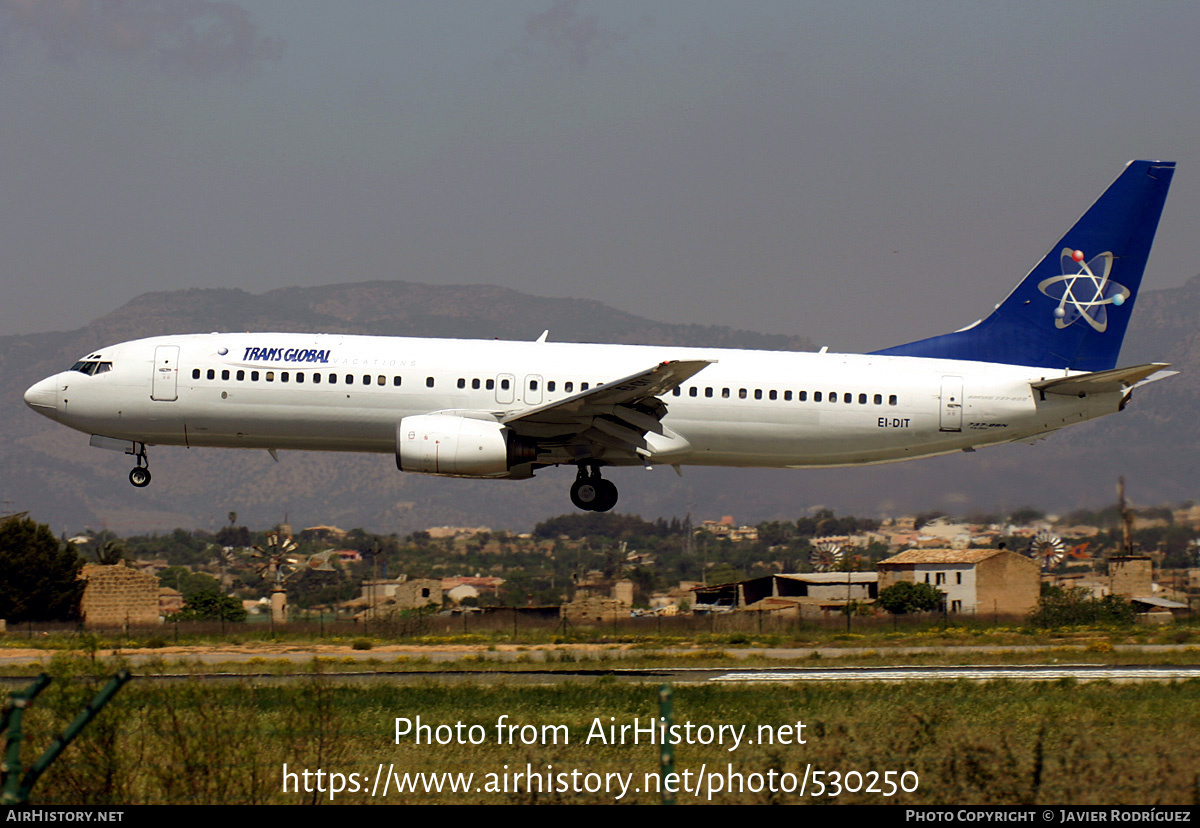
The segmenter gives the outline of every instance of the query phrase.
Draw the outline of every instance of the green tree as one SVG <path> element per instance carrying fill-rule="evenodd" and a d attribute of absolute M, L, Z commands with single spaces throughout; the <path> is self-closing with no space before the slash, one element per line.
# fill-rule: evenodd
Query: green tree
<path fill-rule="evenodd" d="M 77 620 L 84 583 L 77 578 L 84 561 L 71 545 L 61 543 L 46 525 L 39 524 L 23 515 L 14 515 L 0 522 L 0 598 L 0 617 L 15 622 L 31 620 Z"/>
<path fill-rule="evenodd" d="M 178 590 L 183 596 L 185 600 L 189 600 L 192 596 L 202 592 L 220 593 L 220 583 L 214 578 L 206 573 L 193 572 L 184 567 L 172 566 L 162 570 L 159 574 L 160 585 Z"/>
<path fill-rule="evenodd" d="M 1009 520 L 1015 525 L 1027 525 L 1044 519 L 1046 514 L 1042 511 L 1031 506 L 1024 506 L 1013 511 L 1009 516 Z"/>
<path fill-rule="evenodd" d="M 944 601 L 943 593 L 930 584 L 901 581 L 878 592 L 877 604 L 890 613 L 897 615 L 915 612 L 932 611 L 939 609 Z"/>
<path fill-rule="evenodd" d="M 126 558 L 126 550 L 123 544 L 118 540 L 108 540 L 94 552 L 98 562 L 103 565 L 116 565 Z"/>
<path fill-rule="evenodd" d="M 738 582 L 746 580 L 746 573 L 725 562 L 720 562 L 708 570 L 706 580 L 707 584 L 721 584 Z"/>
<path fill-rule="evenodd" d="M 1079 587 L 1062 588 L 1042 583 L 1038 606 L 1029 616 L 1029 623 L 1035 627 L 1046 628 L 1094 624 L 1131 624 L 1136 618 L 1136 611 L 1132 604 L 1122 597 L 1110 594 L 1098 599 L 1093 597 L 1087 589 Z"/>
<path fill-rule="evenodd" d="M 240 622 L 246 620 L 247 612 L 236 598 L 211 591 L 201 591 L 189 597 L 180 611 L 172 615 L 171 620 L 190 621 L 206 621 L 221 620 Z"/>

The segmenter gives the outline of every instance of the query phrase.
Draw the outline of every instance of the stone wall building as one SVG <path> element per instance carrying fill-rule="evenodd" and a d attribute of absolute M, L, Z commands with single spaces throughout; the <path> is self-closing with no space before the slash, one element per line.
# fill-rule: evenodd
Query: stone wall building
<path fill-rule="evenodd" d="M 905 551 L 878 563 L 880 591 L 900 581 L 931 584 L 946 595 L 946 609 L 949 613 L 1024 615 L 1036 607 L 1040 594 L 1040 572 L 1037 562 L 1025 556 L 1003 549 L 918 549 Z"/>
<path fill-rule="evenodd" d="M 1112 594 L 1128 598 L 1153 596 L 1153 571 L 1152 560 L 1147 556 L 1131 555 L 1133 556 L 1115 556 L 1108 559 L 1109 587 Z"/>
<path fill-rule="evenodd" d="M 86 584 L 81 603 L 81 614 L 84 627 L 89 629 L 160 625 L 161 621 L 159 605 L 160 584 L 156 577 L 128 567 L 122 563 L 114 565 L 84 564 L 79 576 Z"/>
<path fill-rule="evenodd" d="M 440 609 L 443 601 L 442 579 L 409 579 L 405 574 L 394 580 L 372 580 L 361 583 L 361 597 L 341 605 L 362 610 L 356 617 L 367 617 L 371 618 L 388 617 L 407 610 L 420 609 L 432 603 Z"/>
<path fill-rule="evenodd" d="M 593 623 L 610 623 L 618 619 L 630 617 L 633 600 L 634 585 L 631 581 L 623 580 L 612 584 L 609 595 L 605 596 L 597 593 L 597 587 L 578 589 L 574 600 L 563 604 L 560 609 L 560 616 L 572 623 L 582 624 Z"/>

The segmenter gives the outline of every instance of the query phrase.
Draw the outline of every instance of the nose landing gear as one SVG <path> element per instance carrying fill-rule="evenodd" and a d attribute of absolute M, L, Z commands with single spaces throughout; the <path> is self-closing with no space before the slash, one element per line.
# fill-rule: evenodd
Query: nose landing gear
<path fill-rule="evenodd" d="M 610 510 L 617 504 L 618 492 L 614 484 L 600 476 L 599 467 L 595 464 L 579 463 L 577 477 L 570 490 L 570 497 L 574 505 L 581 510 L 605 512 Z"/>
<path fill-rule="evenodd" d="M 129 476 L 130 483 L 137 488 L 143 488 L 149 485 L 151 481 L 151 474 L 148 468 L 148 461 L 146 451 L 146 447 L 144 443 L 136 443 L 136 452 L 133 452 L 137 463 L 136 467 L 130 471 Z"/>

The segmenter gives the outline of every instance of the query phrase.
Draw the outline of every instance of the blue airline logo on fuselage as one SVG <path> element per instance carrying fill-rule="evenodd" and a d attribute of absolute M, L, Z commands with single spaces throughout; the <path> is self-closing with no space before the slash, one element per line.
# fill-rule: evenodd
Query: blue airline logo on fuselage
<path fill-rule="evenodd" d="M 243 358 L 244 361 L 275 362 L 327 363 L 332 349 L 263 348 L 255 347 L 246 347 Z"/>

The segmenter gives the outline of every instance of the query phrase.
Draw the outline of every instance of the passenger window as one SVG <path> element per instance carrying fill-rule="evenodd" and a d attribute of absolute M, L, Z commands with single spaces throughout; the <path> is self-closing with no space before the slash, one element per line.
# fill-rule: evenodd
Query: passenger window
<path fill-rule="evenodd" d="M 705 387 L 705 398 L 712 398 L 714 390 L 712 387 Z"/>
<path fill-rule="evenodd" d="M 501 382 L 501 390 L 508 390 L 510 387 L 510 381 L 507 379 L 503 379 Z"/>
<path fill-rule="evenodd" d="M 672 394 L 675 396 L 680 396 L 682 392 L 680 388 L 677 386 L 672 390 Z"/>
<path fill-rule="evenodd" d="M 783 399 L 786 401 L 791 401 L 792 397 L 792 392 L 789 390 L 785 390 Z"/>
<path fill-rule="evenodd" d="M 547 392 L 554 392 L 556 388 L 556 384 L 555 381 L 547 381 Z"/>
<path fill-rule="evenodd" d="M 564 391 L 567 393 L 572 393 L 574 385 L 572 381 L 568 381 L 564 383 Z"/>
<path fill-rule="evenodd" d="M 493 390 L 495 386 L 495 383 L 493 379 L 487 379 L 485 385 L 487 390 Z"/>
<path fill-rule="evenodd" d="M 860 393 L 858 400 L 859 404 L 867 404 L 867 395 L 864 393 Z"/>
<path fill-rule="evenodd" d="M 822 392 L 814 392 L 813 397 L 813 402 L 822 402 Z M 805 392 L 801 392 L 802 394 Z"/>
<path fill-rule="evenodd" d="M 199 379 L 201 375 L 201 371 L 197 368 L 198 369 L 193 369 L 192 374 L 192 379 Z M 75 370 L 77 369 L 72 369 Z"/>
<path fill-rule="evenodd" d="M 535 380 L 530 380 L 529 385 L 529 390 L 534 391 L 538 390 L 538 382 Z"/>
<path fill-rule="evenodd" d="M 289 382 L 289 372 L 285 372 L 281 372 L 280 377 L 281 382 Z"/>
<path fill-rule="evenodd" d="M 312 383 L 319 384 L 321 381 L 321 375 L 319 372 L 315 372 L 312 378 Z"/>
<path fill-rule="evenodd" d="M 898 404 L 898 400 L 896 395 L 889 395 L 889 405 L 894 406 Z"/>
<path fill-rule="evenodd" d="M 260 373 L 257 371 L 251 371 L 251 381 L 258 381 L 260 377 Z"/>
<path fill-rule="evenodd" d="M 362 384 L 368 387 L 371 383 L 371 376 L 364 374 L 362 377 Z"/>
<path fill-rule="evenodd" d="M 723 388 L 722 391 L 722 398 L 729 398 L 730 396 L 730 389 L 728 388 Z"/>
<path fill-rule="evenodd" d="M 426 388 L 433 388 L 435 384 L 434 378 L 430 375 L 426 380 Z"/>
<path fill-rule="evenodd" d="M 692 386 L 689 390 L 689 396 L 694 397 L 698 396 L 698 387 Z"/>
<path fill-rule="evenodd" d="M 798 394 L 798 401 L 807 401 L 807 391 L 799 391 Z"/>
<path fill-rule="evenodd" d="M 296 383 L 303 383 L 305 378 L 304 372 L 297 372 L 295 376 Z"/>
<path fill-rule="evenodd" d="M 352 385 L 354 381 L 352 374 L 346 374 L 344 378 L 345 384 Z"/>
<path fill-rule="evenodd" d="M 224 369 L 221 376 L 222 380 L 230 380 L 230 372 L 228 369 Z"/>
<path fill-rule="evenodd" d="M 739 390 L 739 394 L 738 395 L 740 399 L 746 399 L 747 397 L 747 390 L 743 388 Z"/>
<path fill-rule="evenodd" d="M 873 403 L 876 405 L 882 405 L 883 400 L 881 394 L 875 394 L 873 397 Z"/>
<path fill-rule="evenodd" d="M 829 392 L 829 402 L 834 403 L 838 402 L 838 396 L 837 392 Z"/>
<path fill-rule="evenodd" d="M 761 400 L 763 396 L 761 389 L 756 389 L 754 393 L 754 398 L 757 400 Z"/>
<path fill-rule="evenodd" d="M 268 382 L 273 382 L 275 377 L 273 371 L 267 371 L 265 374 L 265 380 Z"/>
<path fill-rule="evenodd" d="M 583 391 L 587 391 L 589 388 L 589 383 L 585 382 L 580 383 L 580 390 Z"/>
<path fill-rule="evenodd" d="M 399 376 L 393 376 L 393 380 L 392 383 L 394 387 L 400 387 L 402 383 L 402 378 Z"/>
<path fill-rule="evenodd" d="M 337 375 L 331 372 L 328 376 L 328 380 L 329 384 L 337 384 Z"/>
<path fill-rule="evenodd" d="M 236 373 L 236 381 L 244 381 L 245 377 L 245 370 L 238 370 Z"/>
<path fill-rule="evenodd" d="M 381 387 L 386 386 L 386 377 L 383 375 L 377 375 L 376 380 L 376 384 Z"/>
<path fill-rule="evenodd" d="M 773 401 L 777 399 L 777 393 L 774 389 L 769 392 L 769 399 Z"/>
<path fill-rule="evenodd" d="M 464 378 L 459 378 L 457 381 L 457 389 L 465 389 L 466 383 Z"/>
<path fill-rule="evenodd" d="M 847 404 L 852 404 L 853 400 L 853 395 L 847 391 L 843 396 L 843 402 Z"/>
<path fill-rule="evenodd" d="M 215 379 L 215 369 L 208 369 L 206 373 L 207 379 L 211 380 Z"/>
<path fill-rule="evenodd" d="M 476 378 L 472 380 L 471 386 L 473 390 L 478 390 L 481 386 L 480 379 Z"/>

